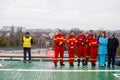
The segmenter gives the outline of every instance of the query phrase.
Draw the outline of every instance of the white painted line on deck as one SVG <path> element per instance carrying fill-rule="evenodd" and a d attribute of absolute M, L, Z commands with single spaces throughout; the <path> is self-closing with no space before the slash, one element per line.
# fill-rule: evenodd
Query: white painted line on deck
<path fill-rule="evenodd" d="M 120 78 L 120 74 L 113 74 L 116 78 Z"/>
<path fill-rule="evenodd" d="M 48 70 L 34 69 L 0 69 L 0 71 L 10 71 L 23 72 L 120 72 L 120 70 Z"/>
<path fill-rule="evenodd" d="M 0 62 L 0 67 L 4 67 L 3 66 Z"/>

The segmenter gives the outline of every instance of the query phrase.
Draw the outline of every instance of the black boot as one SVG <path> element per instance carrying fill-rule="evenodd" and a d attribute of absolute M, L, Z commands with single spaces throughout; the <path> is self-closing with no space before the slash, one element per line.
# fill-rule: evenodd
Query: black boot
<path fill-rule="evenodd" d="M 95 67 L 96 65 L 97 64 L 92 64 L 92 67 Z"/>
<path fill-rule="evenodd" d="M 60 63 L 60 66 L 64 66 L 66 65 L 62 63 L 61 65 Z"/>
<path fill-rule="evenodd" d="M 113 64 L 112 66 L 113 70 L 115 67 Z"/>
<path fill-rule="evenodd" d="M 54 64 L 55 67 L 57 67 L 57 64 Z"/>
<path fill-rule="evenodd" d="M 88 63 L 89 62 L 85 61 L 85 65 L 88 65 Z"/>
<path fill-rule="evenodd" d="M 85 62 L 86 61 L 82 60 L 82 65 L 85 66 Z"/>
<path fill-rule="evenodd" d="M 29 60 L 29 63 L 31 63 L 31 60 Z"/>
<path fill-rule="evenodd" d="M 24 63 L 26 63 L 26 60 L 23 60 Z"/>
<path fill-rule="evenodd" d="M 74 65 L 75 64 L 70 64 L 70 67 L 73 67 Z"/>
<path fill-rule="evenodd" d="M 107 65 L 108 68 L 110 68 L 110 65 Z"/>
<path fill-rule="evenodd" d="M 78 64 L 76 65 L 80 66 L 80 60 L 78 60 Z"/>

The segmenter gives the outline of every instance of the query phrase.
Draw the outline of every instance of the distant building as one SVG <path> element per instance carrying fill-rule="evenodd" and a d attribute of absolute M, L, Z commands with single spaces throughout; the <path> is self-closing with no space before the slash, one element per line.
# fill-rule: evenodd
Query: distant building
<path fill-rule="evenodd" d="M 47 33 L 51 32 L 53 30 L 49 29 L 28 29 L 25 31 L 33 32 L 33 33 L 37 32 L 46 34 Z"/>
<path fill-rule="evenodd" d="M 11 26 L 3 26 L 2 29 L 2 31 L 11 32 L 11 31 L 18 32 L 16 31 L 21 30 L 23 32 L 27 31 L 26 30 L 25 27 L 21 27 Z"/>
<path fill-rule="evenodd" d="M 53 38 L 55 34 L 54 32 L 50 32 L 49 34 L 50 38 Z"/>

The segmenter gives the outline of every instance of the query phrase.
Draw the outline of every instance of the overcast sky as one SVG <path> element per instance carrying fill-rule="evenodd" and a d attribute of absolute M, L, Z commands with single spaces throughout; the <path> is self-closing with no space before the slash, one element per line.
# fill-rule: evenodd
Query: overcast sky
<path fill-rule="evenodd" d="M 45 29 L 49 28 L 56 29 L 54 28 L 67 29 L 73 28 L 88 29 L 119 29 L 120 31 L 120 0 L 0 0 L 0 28 L 3 26 L 10 26 L 12 25 L 17 26 L 21 26 L 29 28 L 40 28 Z"/>

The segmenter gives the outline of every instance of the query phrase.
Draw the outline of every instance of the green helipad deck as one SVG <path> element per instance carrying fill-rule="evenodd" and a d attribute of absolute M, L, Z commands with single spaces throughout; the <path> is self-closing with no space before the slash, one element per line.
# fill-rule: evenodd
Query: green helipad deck
<path fill-rule="evenodd" d="M 115 67 L 114 69 L 105 67 L 99 67 L 98 65 L 95 67 L 91 67 L 91 66 L 89 63 L 88 66 L 84 66 L 84 67 L 82 66 L 78 67 L 77 64 L 77 62 L 75 62 L 74 67 L 69 67 L 69 66 L 68 62 L 65 62 L 65 66 L 63 67 L 59 66 L 59 65 L 56 67 L 55 68 L 53 62 L 44 62 L 34 61 L 31 63 L 24 63 L 21 61 L 0 61 L 0 63 L 4 66 L 0 68 L 0 80 L 120 80 L 120 67 L 116 66 Z"/>

